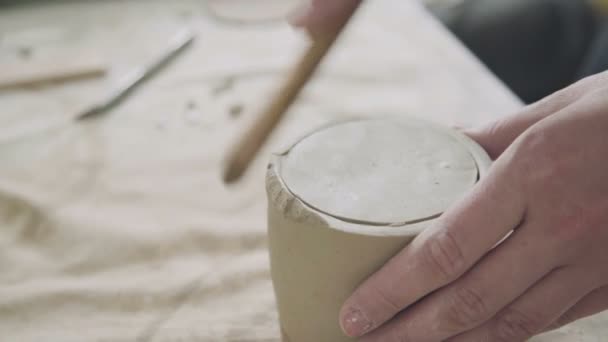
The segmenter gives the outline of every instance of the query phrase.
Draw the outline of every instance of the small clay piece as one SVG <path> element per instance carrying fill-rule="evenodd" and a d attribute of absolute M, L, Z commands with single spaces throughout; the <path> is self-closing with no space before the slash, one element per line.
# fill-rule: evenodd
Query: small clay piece
<path fill-rule="evenodd" d="M 286 151 L 273 156 L 267 175 L 269 241 L 272 277 L 275 290 L 284 342 L 340 342 L 354 340 L 343 336 L 338 323 L 338 313 L 343 303 L 359 284 L 380 267 L 475 185 L 485 174 L 491 160 L 478 145 L 464 135 L 448 128 L 416 119 L 372 119 L 345 122 L 321 129 L 298 141 Z"/>
<path fill-rule="evenodd" d="M 236 81 L 235 77 L 229 76 L 220 81 L 216 86 L 212 88 L 211 92 L 214 96 L 218 96 L 225 92 L 229 91 L 233 88 Z"/>
<path fill-rule="evenodd" d="M 229 113 L 231 118 L 235 119 L 239 117 L 242 113 L 244 109 L 244 106 L 241 104 L 235 104 L 230 107 Z"/>
<path fill-rule="evenodd" d="M 18 48 L 17 52 L 19 57 L 24 60 L 30 59 L 33 53 L 33 49 L 31 47 L 27 46 L 22 46 Z"/>
<path fill-rule="evenodd" d="M 186 108 L 183 117 L 186 123 L 192 126 L 196 126 L 200 125 L 203 121 L 203 115 L 201 111 L 199 109 L 197 103 L 193 100 L 189 100 L 186 104 Z"/>
<path fill-rule="evenodd" d="M 191 100 L 187 102 L 186 107 L 187 110 L 193 110 L 197 108 L 197 105 L 195 101 Z"/>
<path fill-rule="evenodd" d="M 211 94 L 216 97 L 228 91 L 233 88 L 236 81 L 236 79 L 232 76 L 228 76 L 220 81 L 217 85 L 212 88 L 211 89 Z"/>

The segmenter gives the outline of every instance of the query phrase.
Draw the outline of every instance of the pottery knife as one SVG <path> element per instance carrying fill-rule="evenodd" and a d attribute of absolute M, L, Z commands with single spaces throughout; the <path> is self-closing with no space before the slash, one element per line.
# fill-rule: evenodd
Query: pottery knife
<path fill-rule="evenodd" d="M 140 85 L 155 74 L 189 46 L 195 38 L 195 34 L 189 30 L 182 30 L 175 34 L 170 40 L 169 44 L 164 52 L 155 60 L 151 64 L 139 67 L 129 73 L 119 81 L 115 87 L 105 99 L 80 114 L 75 119 L 82 120 L 94 117 L 104 113 L 118 105 Z"/>

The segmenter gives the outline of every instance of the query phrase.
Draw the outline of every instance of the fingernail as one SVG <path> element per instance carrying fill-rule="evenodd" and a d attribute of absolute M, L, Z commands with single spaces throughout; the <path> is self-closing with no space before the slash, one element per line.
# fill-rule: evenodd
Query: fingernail
<path fill-rule="evenodd" d="M 341 321 L 341 325 L 344 332 L 347 336 L 352 337 L 359 337 L 363 335 L 369 331 L 372 327 L 371 323 L 363 314 L 360 310 L 354 309 L 350 309 L 343 317 Z"/>
<path fill-rule="evenodd" d="M 310 0 L 306 0 L 301 2 L 301 4 L 287 16 L 287 20 L 291 25 L 300 27 L 305 25 L 309 18 L 311 14 L 312 10 L 312 5 Z"/>

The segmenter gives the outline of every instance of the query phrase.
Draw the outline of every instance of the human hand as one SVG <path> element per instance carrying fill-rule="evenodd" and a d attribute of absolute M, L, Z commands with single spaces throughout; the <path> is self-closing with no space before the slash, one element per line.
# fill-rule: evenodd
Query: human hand
<path fill-rule="evenodd" d="M 347 20 L 349 15 L 355 10 L 361 0 L 305 0 L 302 6 L 290 16 L 289 22 L 294 26 L 307 29 L 314 38 L 325 33 L 333 33 Z"/>
<path fill-rule="evenodd" d="M 440 217 L 432 228 L 426 230 L 375 274 L 365 281 L 346 302 L 341 312 L 341 325 L 347 334 L 366 342 L 417 341 L 446 341 L 457 342 L 488 341 L 509 342 L 524 341 L 535 335 L 608 308 L 608 72 L 584 80 L 526 108 L 520 114 L 468 133 L 483 146 L 496 161 L 485 178 L 464 198 Z"/>

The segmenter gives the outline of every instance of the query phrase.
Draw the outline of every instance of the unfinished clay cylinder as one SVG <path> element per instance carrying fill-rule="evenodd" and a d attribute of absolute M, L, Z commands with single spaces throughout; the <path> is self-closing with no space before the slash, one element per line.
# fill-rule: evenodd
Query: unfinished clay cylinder
<path fill-rule="evenodd" d="M 342 304 L 360 284 L 474 186 L 485 173 L 490 164 L 487 154 L 474 142 L 465 136 L 448 128 L 416 119 L 369 119 L 344 122 L 323 128 L 299 140 L 284 152 L 274 155 L 269 166 L 267 176 L 269 241 L 272 279 L 275 291 L 284 342 L 330 342 L 353 341 L 341 332 L 338 316 Z"/>

